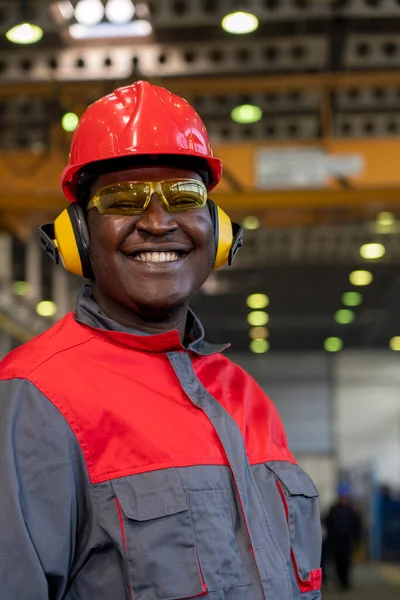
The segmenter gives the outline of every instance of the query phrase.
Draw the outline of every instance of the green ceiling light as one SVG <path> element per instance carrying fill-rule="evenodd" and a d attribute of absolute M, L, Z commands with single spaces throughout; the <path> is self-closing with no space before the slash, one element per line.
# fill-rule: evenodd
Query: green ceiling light
<path fill-rule="evenodd" d="M 267 295 L 259 293 L 257 293 L 249 295 L 246 301 L 248 307 L 252 309 L 262 309 L 268 306 L 269 302 L 269 299 Z"/>
<path fill-rule="evenodd" d="M 324 340 L 323 346 L 324 348 L 327 352 L 337 352 L 343 349 L 343 342 L 340 338 L 336 337 L 329 337 Z"/>
<path fill-rule="evenodd" d="M 269 342 L 267 340 L 263 339 L 255 339 L 250 342 L 250 349 L 253 353 L 262 354 L 260 353 L 265 353 L 269 350 L 270 346 Z"/>
<path fill-rule="evenodd" d="M 69 112 L 65 114 L 64 114 L 62 118 L 62 125 L 63 129 L 67 132 L 74 132 L 77 127 L 79 120 L 79 118 L 75 113 Z"/>
<path fill-rule="evenodd" d="M 391 338 L 389 342 L 389 347 L 394 351 L 400 351 L 400 336 L 395 336 Z"/>
<path fill-rule="evenodd" d="M 269 316 L 266 312 L 262 311 L 253 311 L 248 314 L 248 315 L 247 319 L 249 324 L 255 327 L 262 326 L 266 326 L 269 321 Z"/>
<path fill-rule="evenodd" d="M 18 44 L 32 44 L 38 42 L 43 36 L 43 31 L 40 26 L 25 22 L 17 25 L 8 30 L 5 35 L 8 40 L 13 43 Z"/>
<path fill-rule="evenodd" d="M 354 321 L 355 317 L 355 315 L 353 311 L 346 309 L 337 310 L 334 316 L 335 321 L 340 324 L 348 324 Z"/>
<path fill-rule="evenodd" d="M 231 112 L 231 117 L 234 122 L 241 124 L 249 124 L 258 122 L 262 119 L 263 115 L 261 108 L 255 105 L 248 104 L 245 104 L 234 107 Z"/>
<path fill-rule="evenodd" d="M 358 292 L 353 291 L 349 292 L 345 292 L 342 296 L 342 303 L 346 306 L 352 307 L 359 306 L 362 302 L 362 295 Z"/>
<path fill-rule="evenodd" d="M 362 245 L 360 249 L 360 253 L 361 257 L 367 260 L 375 260 L 381 258 L 385 255 L 386 251 L 385 246 L 379 243 L 369 243 Z"/>
<path fill-rule="evenodd" d="M 12 285 L 12 292 L 16 295 L 23 296 L 28 294 L 29 290 L 29 283 L 25 281 L 14 281 Z"/>
<path fill-rule="evenodd" d="M 358 270 L 350 273 L 349 278 L 350 283 L 356 286 L 363 286 L 368 285 L 372 282 L 373 278 L 373 274 L 368 271 L 362 270 Z"/>
<path fill-rule="evenodd" d="M 50 317 L 55 315 L 57 311 L 57 307 L 55 303 L 51 301 L 40 301 L 36 306 L 36 311 L 38 315 L 45 317 Z"/>
<path fill-rule="evenodd" d="M 241 11 L 237 11 L 224 16 L 221 22 L 221 27 L 227 32 L 233 34 L 245 34 L 250 33 L 254 31 L 258 28 L 259 24 L 258 18 L 254 14 L 246 12 Z"/>
<path fill-rule="evenodd" d="M 260 220 L 255 216 L 249 216 L 245 217 L 242 223 L 243 228 L 247 230 L 255 230 L 259 228 L 260 226 Z"/>
<path fill-rule="evenodd" d="M 379 226 L 384 227 L 390 227 L 396 223 L 396 219 L 393 213 L 385 211 L 378 214 L 376 218 L 376 222 Z"/>

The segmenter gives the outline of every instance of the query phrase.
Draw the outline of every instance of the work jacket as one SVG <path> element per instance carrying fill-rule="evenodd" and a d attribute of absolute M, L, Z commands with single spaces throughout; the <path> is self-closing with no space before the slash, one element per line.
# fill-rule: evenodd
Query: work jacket
<path fill-rule="evenodd" d="M 82 289 L 76 309 L 43 334 L 13 351 L 0 364 L 0 597 L 5 600 L 175 600 L 201 597 L 212 600 L 316 600 L 320 598 L 320 521 L 316 488 L 288 450 L 285 434 L 277 410 L 254 380 L 222 354 L 223 348 L 206 343 L 200 322 L 189 312 L 186 345 L 181 344 L 177 330 L 151 336 L 127 329 L 107 318 L 92 298 L 89 286 Z"/>

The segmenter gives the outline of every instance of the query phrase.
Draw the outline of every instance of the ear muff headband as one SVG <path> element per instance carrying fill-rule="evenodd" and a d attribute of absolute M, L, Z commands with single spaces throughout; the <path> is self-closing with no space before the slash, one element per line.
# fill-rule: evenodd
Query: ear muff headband
<path fill-rule="evenodd" d="M 90 263 L 89 250 L 89 235 L 82 208 L 75 203 L 70 205 L 54 220 L 54 232 L 56 245 L 63 264 L 66 270 L 80 276 L 91 278 L 92 274 Z"/>

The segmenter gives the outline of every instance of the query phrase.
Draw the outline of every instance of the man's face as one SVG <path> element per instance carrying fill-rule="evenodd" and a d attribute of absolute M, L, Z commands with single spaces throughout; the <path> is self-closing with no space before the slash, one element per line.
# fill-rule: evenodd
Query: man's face
<path fill-rule="evenodd" d="M 200 288 L 212 270 L 215 253 L 214 235 L 210 216 L 207 206 L 180 213 L 167 212 L 158 194 L 154 194 L 148 207 L 141 215 L 125 216 L 99 213 L 95 207 L 88 212 L 91 263 L 95 278 L 95 292 L 107 303 L 120 308 L 123 313 L 132 312 L 150 316 L 168 314 L 174 307 L 188 305 L 190 299 Z M 97 179 L 91 190 L 91 196 L 101 187 L 119 182 L 134 181 L 156 181 L 185 178 L 202 180 L 197 173 L 185 169 L 162 166 L 149 166 L 106 174 Z M 148 253 L 165 253 L 157 263 L 149 259 Z"/>

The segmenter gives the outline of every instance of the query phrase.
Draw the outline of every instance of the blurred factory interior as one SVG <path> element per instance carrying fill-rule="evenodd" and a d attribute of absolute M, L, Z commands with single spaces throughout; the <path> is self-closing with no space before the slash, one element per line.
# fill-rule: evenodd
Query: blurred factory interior
<path fill-rule="evenodd" d="M 400 1 L 394 0 L 242 0 L 0 0 L 0 321 L 0 356 L 49 327 L 60 317 L 72 310 L 80 281 L 52 264 L 37 245 L 37 225 L 54 218 L 66 204 L 58 183 L 78 117 L 89 104 L 119 86 L 142 78 L 165 87 L 191 101 L 208 127 L 216 156 L 224 160 L 224 178 L 212 198 L 246 229 L 245 244 L 235 264 L 212 274 L 192 306 L 204 322 L 208 341 L 231 342 L 230 358 L 247 368 L 274 401 L 284 421 L 292 450 L 314 479 L 320 492 L 323 512 L 334 499 L 338 479 L 348 481 L 364 521 L 363 557 L 390 564 L 400 562 L 400 36 Z"/>

